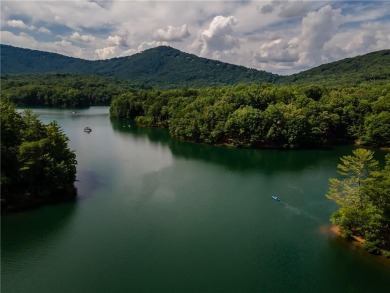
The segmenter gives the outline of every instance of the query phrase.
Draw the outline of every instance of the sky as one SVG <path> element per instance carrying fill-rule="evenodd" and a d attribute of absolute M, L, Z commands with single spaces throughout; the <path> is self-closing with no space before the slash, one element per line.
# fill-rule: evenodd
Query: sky
<path fill-rule="evenodd" d="M 156 46 L 166 45 L 200 56 L 279 74 L 291 74 L 326 63 L 375 51 L 390 48 L 390 0 L 380 1 L 314 1 L 295 0 L 251 1 L 250 0 L 210 1 L 203 0 L 191 1 L 178 0 L 174 1 L 86 0 L 73 1 L 43 0 L 1 0 L 1 26 L 0 43 L 8 45 L 51 52 L 91 60 L 128 56 Z"/>

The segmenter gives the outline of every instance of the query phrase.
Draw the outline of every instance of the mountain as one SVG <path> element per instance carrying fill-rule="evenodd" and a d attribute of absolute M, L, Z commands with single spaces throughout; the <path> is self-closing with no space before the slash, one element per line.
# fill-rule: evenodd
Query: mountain
<path fill-rule="evenodd" d="M 289 84 L 294 83 L 306 83 L 339 84 L 346 84 L 350 83 L 357 84 L 365 81 L 382 80 L 390 79 L 390 50 L 382 50 L 380 51 L 374 52 L 352 58 L 348 58 L 319 66 L 299 73 L 284 77 L 280 82 Z"/>
<path fill-rule="evenodd" d="M 241 83 L 277 82 L 282 76 L 266 72 L 199 57 L 165 46 L 156 47 L 131 56 L 104 60 L 91 61 L 63 56 L 58 54 L 26 49 L 5 45 L 1 45 L 1 75 L 13 74 L 58 73 L 89 74 L 112 77 L 122 80 L 129 80 L 135 83 L 150 85 L 159 88 L 186 86 L 198 87 L 207 86 L 229 85 Z"/>
<path fill-rule="evenodd" d="M 69 57 L 58 54 L 27 49 L 4 45 L 0 45 L 1 55 L 1 75 L 15 75 L 59 73 L 98 75 L 105 77 L 113 77 L 117 79 L 159 88 L 190 87 L 196 87 L 230 85 L 241 83 L 262 83 L 266 82 L 288 84 L 296 83 L 345 84 L 358 84 L 365 81 L 380 80 L 388 80 L 390 76 L 390 50 L 383 50 L 326 64 L 289 76 L 283 76 L 209 59 L 199 57 L 195 55 L 182 52 L 170 47 L 162 46 L 146 50 L 132 56 L 92 61 Z"/>
<path fill-rule="evenodd" d="M 92 62 L 77 58 L 69 57 L 54 53 L 21 48 L 0 44 L 1 68 L 1 75 L 11 74 L 13 75 L 39 73 L 85 73 Z"/>

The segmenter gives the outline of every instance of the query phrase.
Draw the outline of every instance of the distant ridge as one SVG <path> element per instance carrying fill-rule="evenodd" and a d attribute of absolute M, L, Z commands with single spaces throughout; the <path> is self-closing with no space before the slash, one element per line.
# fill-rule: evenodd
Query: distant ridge
<path fill-rule="evenodd" d="M 198 57 L 167 46 L 162 46 L 146 50 L 131 56 L 103 60 L 91 61 L 69 57 L 58 54 L 26 49 L 1 44 L 1 75 L 13 74 L 11 75 L 25 74 L 50 73 L 91 74 L 117 78 L 121 80 L 129 80 L 136 83 L 149 85 L 164 88 L 168 87 L 185 86 L 201 87 L 206 86 L 231 85 L 241 83 L 249 83 L 276 82 L 282 77 L 274 74 L 214 60 Z"/>
<path fill-rule="evenodd" d="M 1 53 L 1 75 L 19 75 L 61 73 L 96 75 L 106 77 L 111 77 L 139 84 L 143 84 L 157 88 L 197 87 L 231 85 L 242 83 L 262 83 L 266 82 L 287 84 L 296 83 L 319 83 L 326 84 L 353 83 L 357 84 L 365 81 L 380 80 L 388 80 L 390 76 L 390 50 L 383 50 L 326 64 L 289 76 L 283 76 L 214 60 L 199 57 L 195 55 L 182 52 L 171 47 L 162 46 L 146 50 L 131 56 L 93 61 L 64 56 L 59 54 L 21 48 L 5 45 L 0 45 Z"/>
<path fill-rule="evenodd" d="M 346 58 L 341 60 L 322 65 L 299 73 L 287 76 L 280 80 L 283 83 L 326 83 L 333 84 L 354 82 L 352 83 L 359 83 L 364 81 L 385 80 L 390 79 L 390 50 L 381 50 L 350 58 Z"/>

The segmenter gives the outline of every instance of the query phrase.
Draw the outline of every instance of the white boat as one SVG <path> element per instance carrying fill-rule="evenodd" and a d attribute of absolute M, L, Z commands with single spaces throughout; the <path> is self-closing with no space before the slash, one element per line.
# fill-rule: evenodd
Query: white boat
<path fill-rule="evenodd" d="M 280 201 L 280 199 L 276 196 L 271 196 L 273 200 L 274 199 L 276 201 Z"/>

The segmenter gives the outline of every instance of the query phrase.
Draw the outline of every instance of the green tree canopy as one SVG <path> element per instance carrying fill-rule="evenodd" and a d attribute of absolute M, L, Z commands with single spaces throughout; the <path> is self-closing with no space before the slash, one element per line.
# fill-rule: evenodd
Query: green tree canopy
<path fill-rule="evenodd" d="M 68 148 L 68 139 L 56 121 L 44 126 L 37 116 L 30 111 L 21 113 L 17 112 L 14 106 L 8 102 L 1 100 L 1 131 L 2 135 L 1 144 L 1 181 L 2 185 L 1 200 L 2 206 L 6 209 L 15 209 L 46 202 L 53 202 L 67 198 L 73 198 L 75 194 L 74 182 L 76 177 L 76 154 Z"/>
<path fill-rule="evenodd" d="M 329 189 L 326 197 L 337 204 L 340 208 L 331 216 L 331 222 L 339 226 L 342 230 L 345 237 L 349 237 L 355 235 L 360 236 L 367 240 L 364 245 L 372 252 L 379 253 L 381 249 L 386 253 L 390 248 L 390 220 L 390 182 L 389 177 L 390 173 L 390 155 L 387 156 L 385 168 L 382 170 L 378 169 L 378 162 L 373 157 L 374 152 L 364 149 L 358 149 L 353 151 L 352 155 L 341 157 L 342 162 L 337 166 L 338 172 L 342 178 L 331 178 L 329 181 Z"/>

